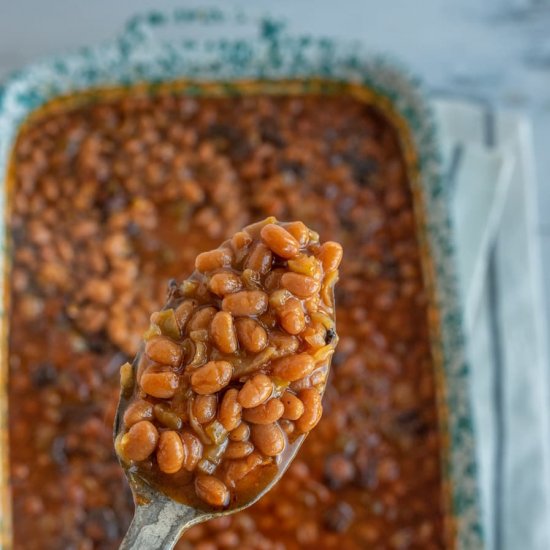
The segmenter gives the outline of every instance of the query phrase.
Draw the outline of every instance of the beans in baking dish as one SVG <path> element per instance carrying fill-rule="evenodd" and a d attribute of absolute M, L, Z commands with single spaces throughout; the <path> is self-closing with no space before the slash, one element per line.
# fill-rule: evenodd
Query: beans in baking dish
<path fill-rule="evenodd" d="M 345 250 L 336 295 L 339 340 L 323 402 L 323 415 L 280 482 L 250 509 L 191 528 L 178 544 L 179 550 L 241 548 L 264 550 L 337 548 L 356 549 L 438 549 L 444 547 L 440 440 L 435 395 L 435 363 L 430 350 L 427 307 L 429 296 L 422 272 L 411 183 L 397 129 L 373 107 L 348 95 L 206 98 L 163 94 L 152 96 L 133 92 L 123 99 L 101 98 L 91 104 L 58 107 L 23 126 L 14 150 L 9 182 L 13 189 L 10 223 L 12 267 L 9 286 L 9 426 L 15 550 L 116 550 L 132 516 L 133 502 L 112 446 L 112 424 L 119 391 L 119 367 L 137 353 L 153 311 L 160 311 L 166 299 L 166 281 L 192 272 L 197 254 L 214 249 L 252 222 L 272 215 L 281 220 L 301 220 L 325 240 L 340 242 Z M 224 409 L 207 394 L 195 399 L 193 415 L 205 426 L 221 414 L 230 431 L 225 457 L 249 453 L 252 422 L 235 423 L 236 396 L 230 387 Z M 232 315 L 238 349 L 259 355 L 273 342 L 296 354 L 294 339 L 269 332 L 252 317 Z M 163 398 L 135 403 L 127 421 L 139 418 L 179 433 L 183 424 Z M 278 423 L 283 431 L 302 421 L 304 397 L 292 391 L 278 397 L 285 409 Z M 209 288 L 219 298 L 246 290 L 241 277 L 212 275 Z M 174 391 L 170 377 L 148 381 L 165 395 Z M 265 250 L 260 246 L 250 261 L 254 271 L 262 272 Z M 179 358 L 177 350 L 155 346 L 168 365 Z M 193 323 L 196 331 L 215 317 L 207 309 Z M 298 314 L 285 317 L 286 327 L 296 331 L 303 322 Z M 199 453 L 184 454 L 184 467 L 191 468 Z M 180 445 L 172 436 L 163 437 L 162 449 Z M 218 341 L 229 351 L 234 344 L 232 337 Z M 227 322 L 224 315 L 213 325 L 221 331 Z M 250 398 L 262 393 L 261 378 Z M 265 413 L 280 414 L 278 404 Z M 192 314 L 182 307 L 180 320 Z"/>

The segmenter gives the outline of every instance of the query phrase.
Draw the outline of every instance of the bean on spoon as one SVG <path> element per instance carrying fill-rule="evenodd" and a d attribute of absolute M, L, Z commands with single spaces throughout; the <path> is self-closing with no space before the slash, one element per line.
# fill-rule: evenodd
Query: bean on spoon
<path fill-rule="evenodd" d="M 318 235 L 300 222 L 285 224 L 272 217 L 245 228 L 216 249 L 198 255 L 193 274 L 179 285 L 171 285 L 167 302 L 162 311 L 153 313 L 142 350 L 132 363 L 121 367 L 121 394 L 115 422 L 115 449 L 132 488 L 136 507 L 134 519 L 120 548 L 172 548 L 183 531 L 195 524 L 211 518 L 235 512 L 251 505 L 270 489 L 285 472 L 305 438 L 321 419 L 323 396 L 332 355 L 336 346 L 334 288 L 342 255 L 342 246 L 333 242 L 320 243 Z"/>

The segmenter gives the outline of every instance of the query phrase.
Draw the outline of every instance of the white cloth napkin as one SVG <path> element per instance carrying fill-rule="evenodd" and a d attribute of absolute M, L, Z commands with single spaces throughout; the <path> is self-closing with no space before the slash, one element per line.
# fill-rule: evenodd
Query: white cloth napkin
<path fill-rule="evenodd" d="M 444 162 L 455 232 L 459 281 L 461 288 L 471 376 L 472 401 L 477 440 L 480 493 L 487 548 L 491 550 L 548 550 L 550 546 L 550 414 L 547 348 L 537 237 L 535 232 L 534 181 L 530 128 L 527 119 L 516 113 L 496 111 L 481 103 L 436 98 L 434 106 L 443 144 Z"/>

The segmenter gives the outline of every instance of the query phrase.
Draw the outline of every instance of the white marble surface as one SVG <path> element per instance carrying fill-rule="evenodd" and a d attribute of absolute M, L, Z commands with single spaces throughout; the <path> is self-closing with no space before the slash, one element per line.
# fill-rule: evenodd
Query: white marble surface
<path fill-rule="evenodd" d="M 372 50 L 394 53 L 421 75 L 435 94 L 474 98 L 492 108 L 513 108 L 532 134 L 515 152 L 514 171 L 507 198 L 493 217 L 503 216 L 469 265 L 471 282 L 480 285 L 477 310 L 469 314 L 470 352 L 474 365 L 475 411 L 485 448 L 480 459 L 484 489 L 483 500 L 491 548 L 507 550 L 545 550 L 550 547 L 547 527 L 549 520 L 543 479 L 544 471 L 540 439 L 549 438 L 547 411 L 541 404 L 549 389 L 541 374 L 548 374 L 548 364 L 538 364 L 546 338 L 539 315 L 550 310 L 550 79 L 550 0 L 423 0 L 416 2 L 409 0 L 341 0 L 337 3 L 317 0 L 239 0 L 223 4 L 286 17 L 293 32 L 309 32 L 362 40 Z M 40 57 L 114 38 L 130 15 L 141 10 L 200 4 L 181 0 L 96 0 L 92 3 L 81 0 L 0 0 L 0 76 Z M 506 148 L 488 152 L 468 145 L 467 158 L 472 171 L 482 159 L 485 172 L 498 180 L 507 161 Z M 485 139 L 483 115 L 467 109 L 454 119 L 454 131 L 476 139 L 480 146 Z M 508 438 L 503 442 L 498 440 L 499 419 L 495 417 L 494 398 L 504 400 Z M 518 127 L 505 118 L 497 120 L 496 132 L 501 143 L 518 136 Z M 539 264 L 545 267 L 546 307 L 539 307 L 545 298 L 538 290 Z M 506 473 L 505 483 L 495 487 L 495 463 Z M 507 376 L 498 397 L 495 373 Z M 493 533 L 496 513 L 504 523 L 500 533 Z M 495 206 L 488 188 L 486 205 Z M 495 346 L 495 328 L 499 334 L 500 346 Z M 495 299 L 499 305 L 496 317 L 494 310 Z M 523 254 L 509 254 L 515 248 Z"/>

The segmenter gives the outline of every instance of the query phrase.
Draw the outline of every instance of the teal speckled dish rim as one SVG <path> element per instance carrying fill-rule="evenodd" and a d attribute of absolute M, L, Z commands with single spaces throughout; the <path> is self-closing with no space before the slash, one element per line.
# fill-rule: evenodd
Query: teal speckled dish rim
<path fill-rule="evenodd" d="M 270 18 L 261 19 L 259 37 L 223 38 L 203 39 L 185 38 L 185 25 L 189 31 L 198 25 L 242 24 L 244 30 L 252 23 L 244 14 L 215 9 L 178 9 L 171 13 L 152 12 L 133 18 L 117 41 L 31 65 L 11 76 L 0 88 L 0 171 L 6 182 L 11 152 L 21 126 L 32 113 L 55 98 L 101 88 L 121 89 L 143 83 L 151 93 L 172 81 L 182 81 L 178 89 L 187 94 L 207 93 L 205 82 L 216 83 L 227 94 L 239 93 L 241 81 L 262 83 L 275 89 L 280 81 L 303 82 L 307 93 L 309 85 L 320 91 L 336 83 L 360 96 L 368 96 L 397 126 L 409 157 L 409 169 L 413 171 L 412 183 L 420 241 L 425 252 L 424 274 L 431 293 L 430 319 L 438 382 L 438 402 L 443 445 L 442 464 L 448 547 L 463 550 L 475 550 L 484 548 L 478 497 L 475 450 L 461 314 L 454 271 L 454 250 L 445 190 L 440 172 L 440 159 L 435 125 L 420 82 L 394 61 L 382 56 L 367 55 L 358 44 L 338 42 L 330 39 L 288 35 L 282 23 Z M 0 342 L 0 548 L 11 548 L 7 383 L 7 312 L 9 307 L 6 216 L 7 192 L 5 185 L 0 197 L 1 246 L 0 269 L 4 294 L 0 309 L 3 321 Z M 177 31 L 178 39 L 162 40 L 155 35 L 172 29 Z"/>

